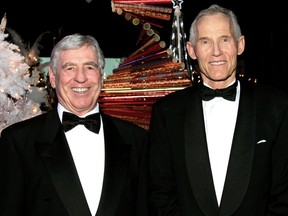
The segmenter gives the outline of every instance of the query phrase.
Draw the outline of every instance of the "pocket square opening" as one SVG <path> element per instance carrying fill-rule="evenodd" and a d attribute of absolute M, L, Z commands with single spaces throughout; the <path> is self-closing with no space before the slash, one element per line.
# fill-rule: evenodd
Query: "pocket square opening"
<path fill-rule="evenodd" d="M 265 140 L 261 140 L 256 143 L 258 144 L 268 142 Z"/>

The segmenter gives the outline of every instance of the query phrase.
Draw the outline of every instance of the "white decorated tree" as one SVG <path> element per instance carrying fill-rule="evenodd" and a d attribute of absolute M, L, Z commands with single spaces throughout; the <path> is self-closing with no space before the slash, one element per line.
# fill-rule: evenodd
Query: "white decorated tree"
<path fill-rule="evenodd" d="M 25 62 L 25 57 L 21 53 L 18 46 L 5 40 L 9 34 L 5 34 L 6 20 L 6 16 L 4 16 L 1 23 L 0 30 L 0 132 L 6 127 L 12 124 L 32 117 L 41 114 L 40 103 L 33 101 L 29 95 L 31 92 L 31 80 L 36 77 L 31 76 L 31 70 L 29 74 L 29 70 L 30 66 Z"/>

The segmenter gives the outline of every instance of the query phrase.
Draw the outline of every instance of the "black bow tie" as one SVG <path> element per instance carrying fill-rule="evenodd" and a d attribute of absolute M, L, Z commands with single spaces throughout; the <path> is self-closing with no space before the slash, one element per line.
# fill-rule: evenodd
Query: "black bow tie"
<path fill-rule="evenodd" d="M 100 114 L 98 113 L 92 114 L 83 118 L 80 117 L 74 114 L 66 112 L 63 112 L 62 122 L 65 133 L 66 132 L 70 130 L 79 124 L 81 124 L 91 131 L 98 134 L 100 129 Z"/>
<path fill-rule="evenodd" d="M 235 101 L 236 95 L 236 89 L 238 81 L 237 83 L 237 80 L 234 84 L 226 88 L 222 89 L 215 89 L 215 90 L 208 87 L 204 85 L 203 84 L 200 93 L 201 98 L 205 101 L 208 101 L 214 98 L 215 97 L 222 97 L 227 100 L 234 101 Z"/>

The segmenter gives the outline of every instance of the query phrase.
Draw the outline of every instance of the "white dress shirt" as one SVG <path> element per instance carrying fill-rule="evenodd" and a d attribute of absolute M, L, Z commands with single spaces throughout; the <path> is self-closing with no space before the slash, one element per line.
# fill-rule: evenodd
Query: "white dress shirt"
<path fill-rule="evenodd" d="M 214 185 L 218 203 L 220 205 L 227 170 L 232 143 L 236 121 L 238 109 L 240 93 L 240 84 L 238 80 L 236 97 L 236 101 L 230 101 L 226 100 L 221 97 L 216 97 L 209 101 L 202 101 L 204 116 L 206 135 L 208 147 L 211 168 L 213 177 Z"/>
<path fill-rule="evenodd" d="M 104 147 L 104 143 L 103 124 L 101 119 L 101 125 L 100 129 L 99 134 L 94 133 L 90 131 L 83 125 L 78 125 L 72 129 L 65 133 L 75 165 L 77 169 L 78 175 L 80 179 L 84 193 L 92 215 L 95 215 L 97 210 L 100 199 L 102 188 L 104 172 L 105 151 Z M 59 103 L 58 108 L 58 113 L 62 123 L 62 117 L 63 111 L 69 112 L 63 107 Z M 99 112 L 99 103 L 96 108 L 83 117 L 94 113 Z"/>

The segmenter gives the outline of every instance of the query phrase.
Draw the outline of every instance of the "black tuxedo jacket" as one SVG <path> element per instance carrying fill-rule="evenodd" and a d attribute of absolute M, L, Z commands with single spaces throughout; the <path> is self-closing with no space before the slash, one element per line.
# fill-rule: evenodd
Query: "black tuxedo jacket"
<path fill-rule="evenodd" d="M 0 139 L 0 216 L 90 216 L 91 214 L 82 189 L 65 136 L 63 129 L 56 111 L 53 111 L 22 122 L 17 123 L 3 130 Z M 105 142 L 105 169 L 102 193 L 96 216 L 134 216 L 138 214 L 135 212 L 140 166 L 142 153 L 146 136 L 145 130 L 133 124 L 102 114 Z"/>
<path fill-rule="evenodd" d="M 150 152 L 150 203 L 151 211 L 150 215 L 173 216 L 257 216 L 288 215 L 288 99 L 286 94 L 268 88 L 241 82 L 241 90 L 237 120 L 223 193 L 220 208 L 218 205 L 215 193 L 206 140 L 202 103 L 199 93 L 199 86 L 194 86 L 169 94 L 154 104 L 151 121 L 149 138 Z"/>

